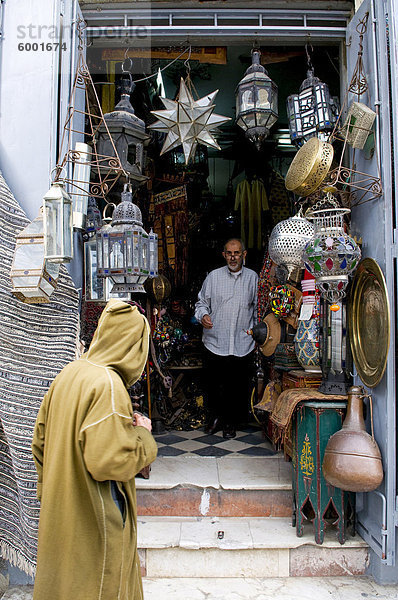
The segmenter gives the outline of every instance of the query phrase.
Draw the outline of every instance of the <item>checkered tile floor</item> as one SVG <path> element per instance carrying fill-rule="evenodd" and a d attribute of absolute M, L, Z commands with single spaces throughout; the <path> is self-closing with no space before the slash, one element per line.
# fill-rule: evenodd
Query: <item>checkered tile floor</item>
<path fill-rule="evenodd" d="M 222 436 L 222 430 L 213 435 L 206 435 L 202 429 L 187 431 L 169 431 L 163 434 L 155 435 L 158 446 L 158 456 L 177 456 L 183 454 L 192 454 L 201 456 L 218 457 L 229 455 L 264 456 L 270 456 L 275 454 L 270 442 L 264 438 L 262 431 L 256 426 L 249 425 L 237 431 L 236 438 L 225 440 Z"/>

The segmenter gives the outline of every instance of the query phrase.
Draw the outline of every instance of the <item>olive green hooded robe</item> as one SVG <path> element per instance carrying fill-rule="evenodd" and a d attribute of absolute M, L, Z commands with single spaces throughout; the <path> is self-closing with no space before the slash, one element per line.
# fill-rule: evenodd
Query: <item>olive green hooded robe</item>
<path fill-rule="evenodd" d="M 126 389 L 140 377 L 147 358 L 149 338 L 149 328 L 146 320 L 137 309 L 119 300 L 111 300 L 104 309 L 89 349 L 80 359 L 67 365 L 54 380 L 42 403 L 36 422 L 32 448 L 38 475 L 38 496 L 41 501 L 38 544 L 38 558 L 33 600 L 138 600 L 142 598 L 142 587 L 137 549 L 135 475 L 155 459 L 157 450 L 155 440 L 146 428 L 133 426 L 131 401 Z M 116 481 L 124 503 L 124 516 L 111 495 L 111 480 Z"/>

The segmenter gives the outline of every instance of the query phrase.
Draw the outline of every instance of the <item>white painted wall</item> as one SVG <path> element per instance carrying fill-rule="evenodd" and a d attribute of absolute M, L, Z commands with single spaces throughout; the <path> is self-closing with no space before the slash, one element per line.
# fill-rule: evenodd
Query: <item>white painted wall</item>
<path fill-rule="evenodd" d="M 3 26 L 4 39 L 1 43 L 0 74 L 0 168 L 8 184 L 18 201 L 31 219 L 36 217 L 44 195 L 49 185 L 49 175 L 56 162 L 56 151 L 55 147 L 58 62 L 58 52 L 42 50 L 40 44 L 57 42 L 56 36 L 59 30 L 60 18 L 60 0 L 51 1 L 23 0 L 5 0 Z M 18 43 L 36 43 L 40 46 L 37 51 L 18 50 Z"/>

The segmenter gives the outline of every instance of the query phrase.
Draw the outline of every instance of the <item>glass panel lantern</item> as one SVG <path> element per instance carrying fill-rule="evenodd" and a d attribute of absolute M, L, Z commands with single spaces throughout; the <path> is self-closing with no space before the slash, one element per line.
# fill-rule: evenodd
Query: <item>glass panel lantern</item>
<path fill-rule="evenodd" d="M 72 202 L 64 187 L 63 182 L 57 181 L 52 184 L 50 189 L 45 195 L 43 199 L 44 215 L 44 243 L 46 260 L 57 263 L 70 262 L 73 257 L 73 240 L 72 217 Z"/>
<path fill-rule="evenodd" d="M 328 86 L 324 83 L 314 76 L 314 71 L 311 67 L 307 72 L 307 77 L 300 86 L 299 94 L 290 95 L 287 99 L 287 111 L 289 122 L 291 140 L 296 146 L 300 146 L 306 141 L 312 137 L 317 136 L 323 141 L 327 141 L 329 134 L 333 128 L 338 116 L 338 102 L 336 98 L 331 98 Z"/>
<path fill-rule="evenodd" d="M 13 262 L 10 275 L 13 286 L 12 293 L 20 300 L 26 303 L 46 303 L 50 302 L 50 297 L 57 284 L 57 278 L 59 274 L 59 264 L 52 263 L 45 259 L 44 246 L 43 219 L 43 210 L 41 209 L 38 217 L 19 233 L 16 239 L 16 245 Z"/>
<path fill-rule="evenodd" d="M 245 131 L 248 138 L 256 144 L 257 148 L 260 148 L 262 140 L 268 136 L 270 129 L 278 119 L 278 89 L 276 85 L 270 78 L 266 70 L 260 63 L 260 51 L 255 49 L 252 53 L 252 65 L 247 69 L 243 78 L 238 84 L 236 92 L 236 123 Z"/>
<path fill-rule="evenodd" d="M 84 230 L 85 226 L 88 204 L 88 200 L 90 180 L 91 164 L 91 149 L 88 144 L 81 142 L 76 142 L 73 154 L 74 169 L 73 174 L 73 189 L 78 190 L 72 195 L 73 207 L 73 227 Z"/>
<path fill-rule="evenodd" d="M 157 259 L 153 255 L 157 248 L 157 235 L 151 232 L 151 240 L 142 226 L 142 217 L 140 209 L 132 201 L 132 193 L 126 184 L 121 202 L 114 210 L 112 224 L 106 223 L 97 234 L 98 262 L 98 273 L 100 277 L 110 277 L 114 283 L 111 293 L 144 292 L 143 284 L 148 276 L 157 276 Z M 153 270 L 154 275 L 150 275 L 151 244 L 153 245 L 152 252 Z"/>

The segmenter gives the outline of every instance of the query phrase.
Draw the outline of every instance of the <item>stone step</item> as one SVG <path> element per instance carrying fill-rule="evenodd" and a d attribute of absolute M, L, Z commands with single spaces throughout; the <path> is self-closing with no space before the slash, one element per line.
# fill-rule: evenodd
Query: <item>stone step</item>
<path fill-rule="evenodd" d="M 152 578 L 173 577 L 177 578 L 194 577 L 272 577 L 361 575 L 365 573 L 368 559 L 368 546 L 359 536 L 350 537 L 342 547 L 337 540 L 335 528 L 331 528 L 326 533 L 323 545 L 316 545 L 311 524 L 307 523 L 304 534 L 301 538 L 297 537 L 290 518 L 267 517 L 263 518 L 157 517 L 142 517 L 138 518 L 138 545 L 143 575 Z"/>
<path fill-rule="evenodd" d="M 364 576 L 350 577 L 343 577 L 257 578 L 185 578 L 181 579 L 171 578 L 143 578 L 144 600 L 184 600 L 188 598 L 192 600 L 225 600 L 230 597 L 236 600 L 285 600 L 315 598 L 319 600 L 347 600 L 370 599 L 397 600 L 397 584 L 379 585 L 369 578 Z M 32 600 L 34 589 L 30 586 L 11 586 L 3 596 L 3 600 Z"/>
<path fill-rule="evenodd" d="M 291 464 L 285 461 L 282 455 L 267 457 L 249 457 L 241 456 L 205 457 L 186 454 L 178 457 L 160 457 L 153 463 L 149 480 L 136 478 L 138 514 L 142 516 L 208 516 L 231 517 L 286 517 L 291 515 L 292 503 Z"/>

